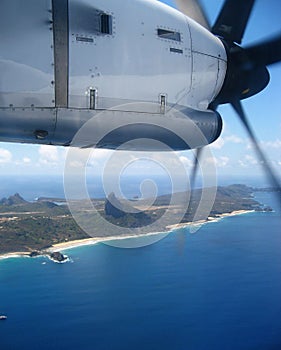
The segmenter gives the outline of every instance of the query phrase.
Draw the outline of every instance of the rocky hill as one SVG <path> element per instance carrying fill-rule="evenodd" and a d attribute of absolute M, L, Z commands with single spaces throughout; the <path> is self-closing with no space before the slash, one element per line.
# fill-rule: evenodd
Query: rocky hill
<path fill-rule="evenodd" d="M 5 197 L 0 200 L 0 205 L 12 206 L 13 205 L 19 205 L 29 203 L 23 199 L 18 193 L 15 194 L 7 198 L 5 198 Z"/>

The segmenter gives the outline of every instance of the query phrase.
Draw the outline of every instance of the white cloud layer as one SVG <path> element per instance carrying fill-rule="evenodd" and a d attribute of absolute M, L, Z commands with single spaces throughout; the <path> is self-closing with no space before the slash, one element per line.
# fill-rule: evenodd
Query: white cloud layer
<path fill-rule="evenodd" d="M 230 143 L 239 144 L 243 144 L 245 141 L 241 138 L 239 136 L 232 134 L 234 135 L 231 135 L 223 137 L 219 137 L 215 142 L 211 144 L 211 149 L 217 150 L 222 149 L 225 145 Z"/>
<path fill-rule="evenodd" d="M 24 164 L 27 164 L 31 163 L 31 159 L 28 157 L 24 157 L 22 161 Z"/>
<path fill-rule="evenodd" d="M 277 149 L 281 149 L 281 140 L 279 139 L 278 139 L 274 141 L 262 141 L 261 143 L 262 147 L 269 148 Z"/>
<path fill-rule="evenodd" d="M 229 163 L 229 158 L 225 156 L 221 156 L 219 157 L 210 157 L 205 159 L 205 160 L 207 163 L 208 164 L 212 164 L 216 166 L 221 168 L 226 167 Z"/>
<path fill-rule="evenodd" d="M 221 138 L 218 138 L 215 142 L 210 145 L 211 149 L 222 149 L 223 145 L 224 147 L 225 142 L 223 137 L 219 137 Z"/>
<path fill-rule="evenodd" d="M 226 137 L 225 138 L 225 142 L 229 142 L 237 144 L 241 144 L 244 143 L 244 140 L 236 135 L 231 135 Z"/>
<path fill-rule="evenodd" d="M 3 163 L 1 164 L 6 163 L 8 163 L 12 161 L 12 153 L 9 151 L 5 149 L 1 148 L 0 149 L 0 164 Z"/>
<path fill-rule="evenodd" d="M 38 150 L 39 160 L 38 159 L 39 165 L 49 166 L 51 167 L 58 166 L 60 167 L 64 165 L 66 156 L 66 149 L 61 147 L 46 145 L 41 145 Z"/>
<path fill-rule="evenodd" d="M 257 159 L 253 156 L 248 154 L 246 154 L 243 158 L 238 161 L 239 165 L 244 168 L 256 166 L 258 163 Z"/>

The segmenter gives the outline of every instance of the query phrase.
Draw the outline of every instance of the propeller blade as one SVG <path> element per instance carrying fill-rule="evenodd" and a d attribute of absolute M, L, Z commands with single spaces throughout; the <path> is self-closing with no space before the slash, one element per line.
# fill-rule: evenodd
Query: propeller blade
<path fill-rule="evenodd" d="M 242 40 L 255 0 L 226 0 L 220 12 L 212 29 L 212 33 L 223 38 L 227 41 L 234 42 L 240 44 Z"/>
<path fill-rule="evenodd" d="M 199 0 L 175 0 L 176 3 L 180 11 L 186 15 L 187 16 L 191 18 L 204 27 L 209 30 L 211 29 L 209 22 L 201 4 Z"/>
<path fill-rule="evenodd" d="M 198 205 L 194 196 L 195 185 L 196 177 L 198 170 L 200 160 L 202 156 L 203 150 L 203 148 L 197 148 L 194 157 L 194 162 L 193 167 L 190 178 L 190 196 L 189 203 L 187 211 L 190 214 L 188 215 L 192 214 L 193 217 L 196 211 L 196 208 Z M 179 252 L 182 254 L 186 245 L 186 233 L 185 231 L 183 232 L 178 232 L 177 235 L 178 244 Z"/>
<path fill-rule="evenodd" d="M 272 187 L 279 192 L 281 192 L 281 186 L 279 180 L 271 167 L 268 160 L 262 151 L 259 145 L 256 137 L 251 127 L 244 111 L 241 103 L 240 100 L 235 100 L 230 103 L 238 115 L 248 134 L 254 146 L 257 155 L 259 160 L 260 160 L 267 175 Z M 281 197 L 279 194 L 278 198 L 280 206 L 281 206 Z"/>
<path fill-rule="evenodd" d="M 262 66 L 263 65 L 270 65 L 278 62 L 281 61 L 281 35 L 279 35 L 269 40 L 244 49 L 245 54 L 246 54 L 251 61 L 256 65 Z"/>
<path fill-rule="evenodd" d="M 196 177 L 199 165 L 199 162 L 202 156 L 203 150 L 203 148 L 198 148 L 197 150 L 196 148 L 196 153 L 194 157 L 194 162 L 192 171 L 190 179 L 190 185 L 191 191 L 194 190 L 195 187 Z"/>
<path fill-rule="evenodd" d="M 190 196 L 189 203 L 187 211 L 189 214 L 190 215 L 194 216 L 196 211 L 195 205 L 197 208 L 198 204 L 194 195 L 195 191 L 196 176 L 198 171 L 200 159 L 202 158 L 203 148 L 197 148 L 194 157 L 193 166 L 190 178 Z"/>

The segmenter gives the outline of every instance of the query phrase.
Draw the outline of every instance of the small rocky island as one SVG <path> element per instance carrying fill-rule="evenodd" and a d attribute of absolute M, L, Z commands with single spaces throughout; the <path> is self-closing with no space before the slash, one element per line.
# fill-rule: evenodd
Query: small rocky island
<path fill-rule="evenodd" d="M 43 255 L 47 256 L 52 260 L 55 262 L 62 263 L 67 261 L 68 259 L 68 257 L 64 255 L 60 252 L 56 251 L 57 252 L 52 252 L 48 250 L 44 250 L 40 251 L 32 251 L 32 252 L 28 254 L 28 256 L 34 258 L 32 257 L 37 257 Z"/>
<path fill-rule="evenodd" d="M 90 237 L 77 225 L 67 206 L 61 198 L 40 198 L 33 202 L 27 201 L 17 193 L 9 197 L 0 199 L 0 254 L 24 252 L 32 257 L 44 254 L 48 254 L 50 258 L 58 262 L 64 262 L 66 258 L 63 254 L 48 249 L 54 245 L 79 240 L 83 240 Z M 162 216 L 170 202 L 171 195 L 158 196 L 151 206 L 141 211 L 135 210 L 135 203 L 145 208 L 145 200 L 137 199 L 128 202 L 118 198 L 112 192 L 107 199 L 92 199 L 93 204 L 96 208 L 95 237 L 104 238 L 113 235 L 103 230 L 103 223 L 100 217 L 104 217 L 107 221 L 124 228 L 140 228 L 153 222 L 158 218 Z M 254 200 L 253 193 L 255 189 L 242 185 L 232 185 L 225 187 L 218 187 L 214 204 L 209 216 L 215 218 L 228 213 L 253 210 L 270 212 L 272 209 L 261 204 Z M 192 192 L 191 200 L 187 210 L 181 222 L 183 224 L 191 222 L 201 197 L 202 190 L 198 189 Z M 182 192 L 174 195 L 180 204 L 184 197 Z M 82 200 L 78 205 L 81 215 L 85 214 Z M 156 227 L 160 230 L 168 230 L 168 226 Z"/>
<path fill-rule="evenodd" d="M 59 252 L 54 252 L 50 254 L 50 258 L 56 262 L 57 262 L 61 263 L 66 261 L 68 258 L 66 256 Z"/>

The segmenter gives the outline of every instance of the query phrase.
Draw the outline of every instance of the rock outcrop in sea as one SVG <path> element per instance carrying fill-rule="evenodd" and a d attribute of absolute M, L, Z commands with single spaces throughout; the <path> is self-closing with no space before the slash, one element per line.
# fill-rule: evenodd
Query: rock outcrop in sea
<path fill-rule="evenodd" d="M 67 258 L 67 257 L 62 254 L 63 253 L 58 252 L 54 252 L 50 254 L 50 258 L 55 261 L 58 262 L 63 262 L 68 259 Z"/>

